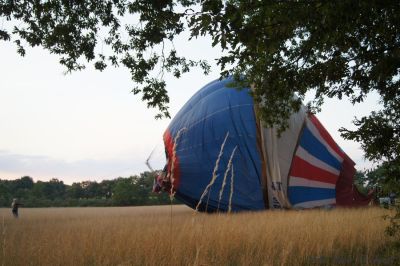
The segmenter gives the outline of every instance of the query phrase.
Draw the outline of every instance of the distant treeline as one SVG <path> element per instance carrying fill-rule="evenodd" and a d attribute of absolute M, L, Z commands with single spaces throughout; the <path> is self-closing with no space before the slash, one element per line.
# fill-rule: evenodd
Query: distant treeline
<path fill-rule="evenodd" d="M 75 183 L 71 185 L 64 184 L 62 180 L 52 179 L 48 182 L 40 181 L 34 182 L 32 178 L 27 176 L 14 180 L 4 180 L 0 179 L 0 207 L 9 207 L 13 198 L 18 198 L 19 202 L 23 204 L 23 207 L 64 207 L 87 206 L 125 206 L 156 205 L 169 204 L 170 200 L 167 193 L 156 194 L 152 192 L 152 188 L 155 172 L 145 172 L 137 176 L 131 176 L 127 178 L 120 177 L 112 180 L 104 180 L 99 183 L 94 181 L 86 181 Z"/>

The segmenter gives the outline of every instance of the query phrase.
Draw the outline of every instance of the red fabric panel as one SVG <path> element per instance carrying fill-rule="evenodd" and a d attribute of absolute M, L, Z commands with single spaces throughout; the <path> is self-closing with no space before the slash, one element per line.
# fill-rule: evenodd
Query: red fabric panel
<path fill-rule="evenodd" d="M 365 206 L 369 204 L 373 198 L 374 194 L 372 190 L 368 195 L 364 195 L 358 191 L 358 189 L 353 184 L 354 190 L 353 189 L 354 197 L 354 198 L 357 203 L 358 206 Z"/>
<path fill-rule="evenodd" d="M 356 171 L 352 162 L 353 161 L 348 160 L 348 156 L 346 155 L 342 164 L 342 170 L 339 177 L 338 181 L 336 185 L 336 202 L 338 206 L 352 206 L 353 200 L 353 178 L 355 174 Z"/>
<path fill-rule="evenodd" d="M 338 181 L 338 176 L 315 166 L 300 158 L 296 156 L 295 156 L 293 160 L 292 167 L 290 175 L 291 176 L 299 177 L 312 180 L 327 183 L 334 184 Z"/>
<path fill-rule="evenodd" d="M 342 170 L 340 176 L 336 185 L 336 204 L 339 206 L 350 207 L 367 206 L 371 200 L 373 195 L 371 193 L 367 196 L 361 194 L 353 183 L 353 178 L 356 171 L 354 167 L 354 163 L 345 153 L 344 160 L 342 166 Z"/>
<path fill-rule="evenodd" d="M 172 172 L 171 174 L 173 160 L 174 161 L 173 174 L 173 182 L 172 186 L 173 192 L 179 187 L 180 178 L 179 163 L 179 159 L 177 154 L 175 154 L 175 159 L 173 159 L 174 141 L 169 131 L 170 130 L 166 130 L 163 137 L 164 137 L 164 144 L 168 155 L 167 166 L 167 176 L 171 178 Z"/>

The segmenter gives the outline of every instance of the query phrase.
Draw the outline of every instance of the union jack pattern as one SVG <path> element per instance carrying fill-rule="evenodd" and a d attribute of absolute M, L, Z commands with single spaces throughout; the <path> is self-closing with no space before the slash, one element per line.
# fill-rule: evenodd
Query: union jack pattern
<path fill-rule="evenodd" d="M 336 205 L 336 184 L 341 172 L 343 162 L 345 155 L 326 130 L 314 115 L 310 114 L 305 120 L 305 124 L 300 136 L 298 146 L 293 159 L 289 177 L 288 196 L 290 202 L 294 208 L 310 208 L 327 205 Z"/>

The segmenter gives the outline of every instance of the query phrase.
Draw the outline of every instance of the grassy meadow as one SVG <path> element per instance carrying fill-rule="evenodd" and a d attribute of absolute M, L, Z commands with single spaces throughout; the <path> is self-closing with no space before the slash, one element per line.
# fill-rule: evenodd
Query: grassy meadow
<path fill-rule="evenodd" d="M 0 265 L 339 265 L 393 265 L 399 263 L 399 256 L 390 248 L 392 240 L 384 234 L 386 223 L 381 217 L 388 211 L 379 208 L 294 211 L 271 211 L 251 213 L 227 214 L 205 214 L 197 213 L 184 206 L 104 208 L 54 208 L 20 209 L 20 219 L 12 218 L 10 209 L 0 209 Z"/>

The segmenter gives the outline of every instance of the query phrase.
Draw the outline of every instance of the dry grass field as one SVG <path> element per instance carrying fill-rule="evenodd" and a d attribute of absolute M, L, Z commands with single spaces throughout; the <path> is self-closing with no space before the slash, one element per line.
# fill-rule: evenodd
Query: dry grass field
<path fill-rule="evenodd" d="M 271 211 L 267 212 L 214 215 L 196 213 L 184 206 L 166 206 L 162 207 L 98 208 L 70 208 L 20 209 L 20 219 L 14 219 L 9 209 L 0 209 L 0 242 L 0 265 L 339 265 L 393 265 L 398 263 L 398 256 L 389 248 L 391 240 L 383 233 L 386 225 L 382 218 L 386 210 L 376 208 L 299 211 Z"/>

